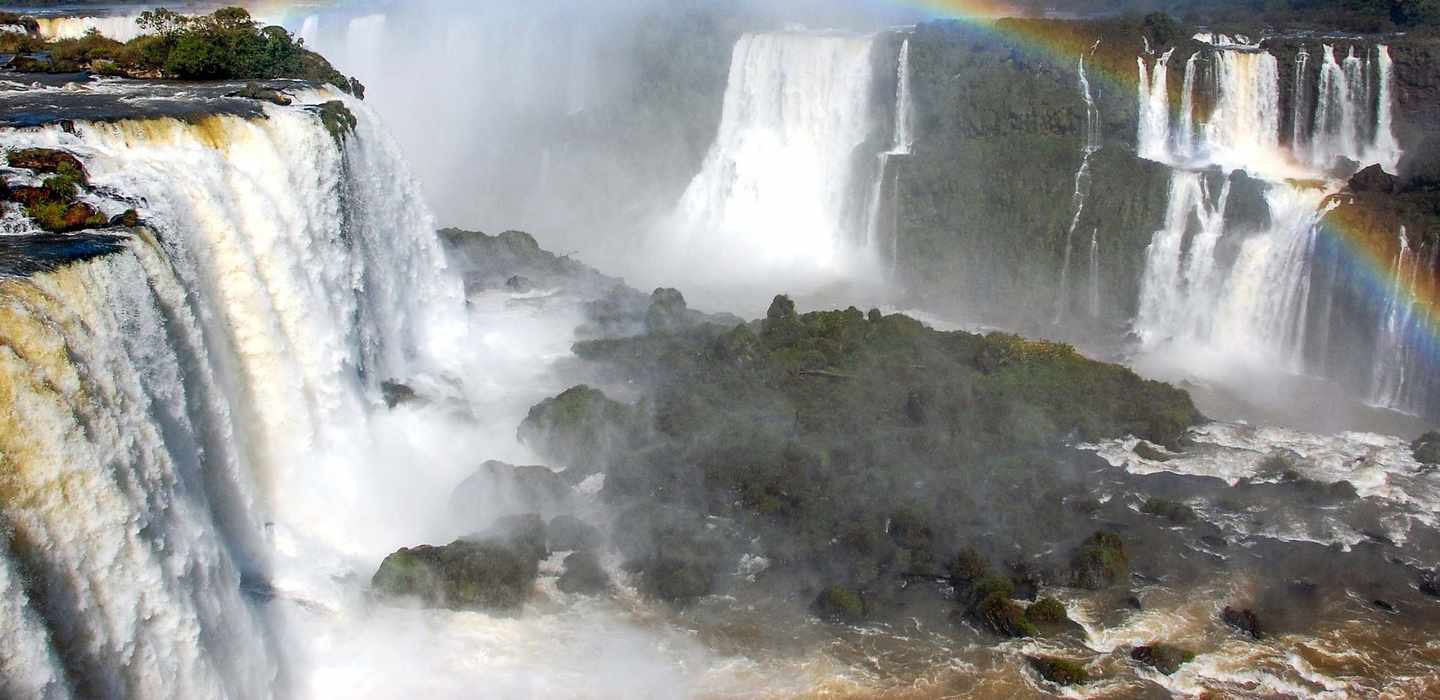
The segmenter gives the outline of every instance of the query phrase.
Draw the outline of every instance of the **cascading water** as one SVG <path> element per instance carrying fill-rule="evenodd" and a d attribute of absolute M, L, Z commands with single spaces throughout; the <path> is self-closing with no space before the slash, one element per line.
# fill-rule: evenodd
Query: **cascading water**
<path fill-rule="evenodd" d="M 1148 78 L 1141 58 L 1139 153 L 1175 167 L 1166 222 L 1149 247 L 1135 329 L 1144 350 L 1185 350 L 1190 368 L 1240 363 L 1287 372 L 1328 371 L 1322 349 L 1305 347 L 1307 342 L 1327 344 L 1345 328 L 1329 328 L 1333 290 L 1324 287 L 1312 306 L 1312 286 L 1336 283 L 1334 273 L 1316 273 L 1317 225 L 1325 211 L 1322 203 L 1343 184 L 1333 169 L 1346 158 L 1363 165 L 1377 163 L 1393 173 L 1401 153 L 1393 132 L 1393 73 L 1387 47 L 1347 48 L 1341 60 L 1334 45 L 1326 45 L 1313 89 L 1306 71 L 1311 55 L 1303 49 L 1297 52 L 1288 139 L 1282 139 L 1280 67 L 1275 56 L 1258 47 L 1231 48 L 1218 38 L 1207 51 L 1214 75 L 1213 88 L 1201 88 L 1188 67 L 1175 143 L 1165 141 L 1169 129 L 1156 123 L 1157 115 L 1169 115 L 1157 85 L 1164 83 L 1164 59 L 1158 60 Z M 1405 303 L 1393 302 L 1382 320 L 1377 362 L 1365 388 L 1378 406 L 1413 406 L 1415 398 L 1405 393 L 1405 371 L 1414 372 L 1408 353 Z M 1222 174 L 1244 169 L 1247 202 L 1263 198 L 1263 215 L 1225 216 L 1229 188 L 1236 176 L 1208 176 L 1203 171 L 1218 166 Z M 1197 120 L 1192 111 L 1200 89 L 1214 89 L 1209 117 Z M 1415 263 L 1406 249 L 1398 255 L 1396 278 Z M 1192 119 L 1198 125 L 1192 142 L 1187 130 Z M 1216 197 L 1214 189 L 1222 177 L 1225 187 Z M 1391 293 L 1403 297 L 1408 292 L 1397 287 Z"/>
<path fill-rule="evenodd" d="M 1175 49 L 1169 49 L 1157 59 L 1152 70 L 1148 69 L 1143 57 L 1137 58 L 1139 74 L 1139 133 L 1137 149 L 1141 157 L 1157 160 L 1164 160 L 1170 149 L 1170 117 L 1167 78 L 1167 64 Z"/>
<path fill-rule="evenodd" d="M 822 271 L 838 268 L 864 243 L 865 199 L 853 197 L 857 178 L 869 170 L 857 167 L 856 151 L 869 137 L 874 121 L 871 102 L 875 37 L 789 32 L 744 35 L 735 46 L 719 133 L 701 169 L 679 201 L 674 226 L 688 235 L 688 250 L 750 260 L 749 265 L 789 266 Z"/>
<path fill-rule="evenodd" d="M 1083 146 L 1081 163 L 1075 174 L 1072 201 L 1073 215 L 1064 240 L 1064 247 L 1055 322 L 1060 323 L 1063 319 L 1069 299 L 1069 278 L 1074 234 L 1083 214 L 1086 200 L 1090 186 L 1090 163 L 1092 155 L 1101 148 L 1100 117 L 1085 69 L 1083 54 L 1077 66 L 1078 81 L 1085 107 L 1085 141 Z M 1094 242 L 1092 238 L 1091 286 L 1097 285 Z"/>
<path fill-rule="evenodd" d="M 897 173 L 891 173 L 891 157 L 911 154 L 913 146 L 913 100 L 911 90 L 910 63 L 910 41 L 907 37 L 901 45 L 897 59 L 897 75 L 893 135 L 891 149 L 878 155 L 879 163 L 877 173 L 867 208 L 866 245 L 878 257 L 880 246 L 885 245 L 892 272 L 897 262 L 898 229 L 892 224 L 887 243 L 882 240 L 881 224 L 886 208 L 883 198 L 889 181 L 892 196 L 898 196 Z M 893 219 L 896 214 L 893 201 L 889 209 Z"/>
<path fill-rule="evenodd" d="M 266 118 L 210 117 L 193 124 L 164 120 L 88 123 L 0 134 L 0 147 L 62 147 L 84 160 L 97 192 L 121 193 L 139 206 L 147 227 L 108 257 L 0 284 L 0 393 L 11 410 L 0 413 L 0 455 L 6 474 L 0 512 L 9 542 L 0 571 L 7 602 L 0 633 L 12 653 L 2 662 L 4 694 L 50 697 L 266 697 L 281 691 L 284 664 L 251 590 L 301 590 L 310 576 L 339 576 L 316 561 L 389 547 L 394 523 L 377 523 L 352 481 L 370 440 L 369 418 L 379 380 L 441 368 L 461 308 L 458 282 L 445 272 L 429 215 L 397 154 L 362 104 L 345 98 L 361 124 L 340 146 L 309 108 L 267 108 Z M 341 99 L 332 93 L 309 93 L 300 100 Z"/>

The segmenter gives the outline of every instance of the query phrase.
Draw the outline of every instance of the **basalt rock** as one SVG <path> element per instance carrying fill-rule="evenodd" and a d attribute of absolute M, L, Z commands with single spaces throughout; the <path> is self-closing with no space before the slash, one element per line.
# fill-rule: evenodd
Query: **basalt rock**
<path fill-rule="evenodd" d="M 534 449 L 547 460 L 587 473 L 604 469 L 606 456 L 618 453 L 633 443 L 641 426 L 640 417 L 636 410 L 622 403 L 609 399 L 602 391 L 584 385 L 572 388 L 531 408 L 518 433 L 521 442 Z"/>
<path fill-rule="evenodd" d="M 1430 431 L 1422 435 L 1413 442 L 1411 446 L 1413 457 L 1423 464 L 1440 464 L 1440 431 Z"/>
<path fill-rule="evenodd" d="M 257 83 L 251 82 L 240 90 L 228 94 L 227 96 L 262 101 L 281 106 L 289 106 L 294 102 L 290 97 L 278 90 L 262 86 Z"/>
<path fill-rule="evenodd" d="M 1394 176 L 1384 171 L 1383 167 L 1377 163 L 1363 169 L 1350 178 L 1348 185 L 1350 190 L 1356 192 L 1369 192 L 1392 193 L 1397 187 L 1397 181 Z"/>
<path fill-rule="evenodd" d="M 1258 616 L 1249 609 L 1238 609 L 1227 605 L 1222 612 L 1221 617 L 1222 621 L 1233 628 L 1242 632 L 1255 639 L 1263 638 L 1263 631 Z"/>
<path fill-rule="evenodd" d="M 569 551 L 592 550 L 600 546 L 602 539 L 600 532 L 593 526 L 571 515 L 560 515 L 552 519 L 548 525 L 547 530 L 549 548 L 554 551 Z"/>
<path fill-rule="evenodd" d="M 1050 682 L 1061 686 L 1082 685 L 1090 682 L 1090 676 L 1082 664 L 1065 659 L 1050 657 L 1027 657 L 1029 664 L 1041 677 Z"/>
<path fill-rule="evenodd" d="M 556 584 L 560 591 L 573 594 L 592 595 L 602 594 L 611 588 L 610 578 L 601 565 L 594 551 L 577 551 L 567 556 L 563 563 L 563 571 Z"/>
<path fill-rule="evenodd" d="M 1185 504 L 1158 497 L 1153 497 L 1146 500 L 1141 507 L 1141 512 L 1147 514 L 1164 518 L 1174 524 L 1186 524 L 1194 522 L 1197 518 L 1195 511 Z"/>
<path fill-rule="evenodd" d="M 1196 657 L 1194 653 L 1179 647 L 1162 643 L 1154 643 L 1149 645 L 1139 646 L 1133 649 L 1131 653 L 1131 658 L 1155 669 L 1165 675 L 1171 675 L 1178 671 L 1182 665 L 1191 661 Z"/>
<path fill-rule="evenodd" d="M 393 381 L 386 381 L 381 384 L 382 397 L 388 408 L 392 408 L 415 401 L 418 397 L 414 389 L 405 384 Z"/>
<path fill-rule="evenodd" d="M 55 149 L 35 148 L 11 150 L 7 155 L 7 160 L 10 167 L 31 170 L 39 173 L 68 175 L 83 185 L 88 182 L 88 176 L 82 162 L 75 156 L 67 152 Z"/>
<path fill-rule="evenodd" d="M 545 517 L 552 517 L 569 512 L 572 506 L 573 490 L 560 475 L 543 466 L 514 466 L 500 461 L 488 461 L 454 490 L 450 502 L 450 508 L 453 513 L 482 525 L 497 516 L 537 513 Z"/>
<path fill-rule="evenodd" d="M 499 542 L 461 540 L 442 547 L 428 546 L 401 549 L 385 558 L 372 579 L 372 589 L 385 596 L 418 598 L 425 606 L 461 610 L 512 611 L 518 609 L 528 597 L 538 574 L 538 561 Z"/>
<path fill-rule="evenodd" d="M 1124 581 L 1129 573 L 1129 559 L 1125 550 L 1124 544 L 1119 535 L 1110 532 L 1100 531 L 1085 540 L 1076 551 L 1071 561 L 1071 585 L 1090 590 L 1100 590 Z"/>

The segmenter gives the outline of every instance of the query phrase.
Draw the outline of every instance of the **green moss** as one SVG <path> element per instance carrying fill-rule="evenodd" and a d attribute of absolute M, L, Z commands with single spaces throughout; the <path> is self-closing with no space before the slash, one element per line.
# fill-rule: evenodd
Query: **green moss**
<path fill-rule="evenodd" d="M 812 604 L 812 610 L 819 616 L 825 619 L 838 622 L 856 622 L 864 619 L 866 612 L 865 603 L 859 594 L 843 586 L 833 585 L 820 593 Z"/>
<path fill-rule="evenodd" d="M 1087 684 L 1090 680 L 1089 673 L 1082 664 L 1070 660 L 1053 657 L 1029 657 L 1028 660 L 1032 668 L 1044 679 L 1055 684 L 1065 686 Z"/>
<path fill-rule="evenodd" d="M 499 542 L 462 540 L 443 547 L 423 546 L 398 550 L 383 561 L 371 581 L 372 589 L 383 595 L 417 598 L 428 606 L 456 609 L 511 610 L 519 608 L 527 598 L 538 573 L 538 561 Z"/>
<path fill-rule="evenodd" d="M 1068 621 L 1068 614 L 1064 605 L 1053 597 L 1046 597 L 1029 606 L 1026 610 L 1026 618 L 1034 624 L 1056 624 Z"/>
<path fill-rule="evenodd" d="M 1195 521 L 1197 516 L 1194 510 L 1185 504 L 1158 497 L 1151 497 L 1145 501 L 1141 508 L 1141 513 L 1162 517 L 1176 524 L 1187 524 Z"/>
<path fill-rule="evenodd" d="M 1193 661 L 1196 655 L 1187 649 L 1164 643 L 1156 643 L 1148 645 L 1140 646 L 1132 650 L 1131 657 L 1135 660 L 1152 667 L 1166 675 L 1171 675 L 1178 671 L 1183 664 Z"/>
<path fill-rule="evenodd" d="M 323 125 L 327 131 L 337 143 L 342 143 L 358 127 L 358 120 L 343 102 L 337 100 L 323 103 L 318 108 L 319 115 Z"/>
<path fill-rule="evenodd" d="M 1037 628 L 1026 616 L 1024 609 L 1002 593 L 994 592 L 983 598 L 972 610 L 971 616 L 989 630 L 1006 637 L 1031 637 L 1040 635 Z"/>
<path fill-rule="evenodd" d="M 972 546 L 963 547 L 948 567 L 951 580 L 957 585 L 971 585 L 986 577 L 989 567 L 988 563 L 984 556 Z"/>
<path fill-rule="evenodd" d="M 1077 550 L 1071 562 L 1071 582 L 1074 587 L 1096 590 L 1102 589 L 1123 581 L 1129 575 L 1129 560 L 1122 541 L 1118 535 L 1110 532 L 1100 531 L 1085 540 Z"/>

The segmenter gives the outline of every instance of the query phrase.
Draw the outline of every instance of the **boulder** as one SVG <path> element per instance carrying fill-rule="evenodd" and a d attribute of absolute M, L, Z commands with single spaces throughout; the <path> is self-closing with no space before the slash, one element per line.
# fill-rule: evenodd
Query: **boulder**
<path fill-rule="evenodd" d="M 1440 571 L 1426 571 L 1421 573 L 1418 583 L 1418 588 L 1423 594 L 1435 597 L 1440 598 Z"/>
<path fill-rule="evenodd" d="M 1411 447 L 1413 457 L 1422 464 L 1433 465 L 1440 464 L 1440 431 L 1430 431 L 1423 434 L 1412 443 Z"/>
<path fill-rule="evenodd" d="M 1348 184 L 1351 191 L 1356 192 L 1376 192 L 1389 194 L 1397 188 L 1397 181 L 1394 176 L 1384 171 L 1383 167 L 1378 164 L 1373 164 L 1361 170 L 1351 177 Z"/>
<path fill-rule="evenodd" d="M 575 551 L 592 550 L 599 547 L 602 541 L 602 537 L 599 531 L 593 526 L 571 515 L 559 515 L 552 519 L 547 527 L 548 541 L 549 548 L 553 551 Z"/>
<path fill-rule="evenodd" d="M 1257 614 L 1248 609 L 1238 609 L 1227 605 L 1222 612 L 1221 617 L 1222 621 L 1235 629 L 1245 633 L 1255 639 L 1260 639 L 1264 636 Z"/>
<path fill-rule="evenodd" d="M 1087 538 L 1077 549 L 1071 559 L 1071 586 L 1097 591 L 1106 588 L 1124 580 L 1129 575 L 1129 560 L 1124 548 L 1124 544 L 1119 535 L 1111 532 L 1100 531 Z"/>
<path fill-rule="evenodd" d="M 9 167 L 32 170 L 36 172 L 71 176 L 81 184 L 87 184 L 88 178 L 84 166 L 76 156 L 62 150 L 39 148 L 16 149 L 7 154 Z"/>
<path fill-rule="evenodd" d="M 387 406 L 392 409 L 400 405 L 414 401 L 419 397 L 414 389 L 407 385 L 396 381 L 384 381 L 381 385 L 382 396 Z"/>
<path fill-rule="evenodd" d="M 538 574 L 538 561 L 499 542 L 460 540 L 444 546 L 423 546 L 401 549 L 385 558 L 371 581 L 372 590 L 386 596 L 417 598 L 428 607 L 462 610 L 512 611 L 521 607 L 529 595 Z"/>
<path fill-rule="evenodd" d="M 1053 657 L 1027 657 L 1029 664 L 1041 677 L 1050 682 L 1062 686 L 1081 685 L 1089 682 L 1090 678 L 1088 673 L 1082 664 L 1069 660 Z"/>
<path fill-rule="evenodd" d="M 653 291 L 645 316 L 645 324 L 648 332 L 655 334 L 668 334 L 682 330 L 689 325 L 687 304 L 680 291 L 670 288 L 660 288 Z"/>
<path fill-rule="evenodd" d="M 233 97 L 263 101 L 282 106 L 288 106 L 292 104 L 293 100 L 278 90 L 268 88 L 254 82 L 250 82 L 242 89 L 234 92 L 228 93 L 226 97 Z"/>
<path fill-rule="evenodd" d="M 523 294 L 531 292 L 535 290 L 536 286 L 534 282 L 528 278 L 520 275 L 514 275 L 506 280 L 505 287 L 508 291 L 519 294 Z"/>
<path fill-rule="evenodd" d="M 1273 478 L 1279 477 L 1283 479 L 1287 473 L 1299 474 L 1306 463 L 1305 458 L 1298 453 L 1287 449 L 1278 449 L 1267 454 L 1259 462 L 1256 467 L 1257 475 Z"/>
<path fill-rule="evenodd" d="M 1172 675 L 1184 664 L 1192 661 L 1195 657 L 1194 653 L 1176 646 L 1162 643 L 1154 643 L 1149 645 L 1139 646 L 1133 649 L 1131 653 L 1131 658 L 1155 669 L 1165 675 Z"/>
<path fill-rule="evenodd" d="M 453 513 L 478 524 L 489 522 L 493 518 L 526 513 L 537 513 L 548 519 L 568 512 L 572 509 L 573 490 L 559 474 L 543 466 L 516 466 L 493 460 L 484 463 L 474 474 L 459 485 L 452 494 L 450 506 Z"/>
<path fill-rule="evenodd" d="M 134 228 L 140 225 L 141 222 L 138 213 L 133 209 L 128 209 L 121 213 L 111 217 L 109 224 L 112 227 L 117 227 Z"/>
<path fill-rule="evenodd" d="M 1145 441 L 1138 442 L 1133 450 L 1136 455 L 1147 460 L 1161 462 L 1167 462 L 1175 458 L 1175 456 L 1156 447 Z"/>
<path fill-rule="evenodd" d="M 985 628 L 1002 636 L 1013 638 L 1038 636 L 1039 632 L 1036 626 L 1027 617 L 1026 610 L 1003 593 L 996 592 L 988 595 L 977 604 L 971 612 L 971 617 Z"/>
<path fill-rule="evenodd" d="M 718 530 L 706 527 L 706 522 L 700 514 L 680 507 L 646 503 L 630 508 L 616 518 L 611 541 L 624 558 L 624 566 L 640 575 L 640 589 L 646 594 L 659 599 L 676 602 L 686 602 L 713 592 L 717 578 L 729 565 L 733 565 L 732 545 Z"/>
<path fill-rule="evenodd" d="M 601 470 L 607 457 L 615 454 L 630 444 L 640 422 L 636 411 L 625 404 L 609 399 L 602 391 L 580 384 L 533 407 L 519 428 L 518 435 L 521 442 L 534 449 L 546 459 L 586 474 Z"/>
<path fill-rule="evenodd" d="M 1250 176 L 1243 170 L 1236 170 L 1228 177 L 1231 187 L 1224 214 L 1226 230 L 1264 231 L 1271 226 L 1271 212 L 1265 195 L 1269 187 L 1266 183 Z"/>
<path fill-rule="evenodd" d="M 822 591 L 812 603 L 811 609 L 818 617 L 833 622 L 851 623 L 858 622 L 864 619 L 866 612 L 866 606 L 862 597 L 856 592 L 840 585 L 833 585 Z"/>
<path fill-rule="evenodd" d="M 546 523 L 539 514 L 529 513 L 502 517 L 498 519 L 483 533 L 479 539 L 502 543 L 520 555 L 533 559 L 537 562 L 549 556 L 549 552 Z"/>
<path fill-rule="evenodd" d="M 601 565 L 595 553 L 591 551 L 577 551 L 567 556 L 563 563 L 563 571 L 556 586 L 563 592 L 574 594 L 591 595 L 601 594 L 609 590 L 611 585 L 610 578 Z"/>
<path fill-rule="evenodd" d="M 1174 524 L 1185 524 L 1193 522 L 1198 518 L 1193 509 L 1182 503 L 1158 497 L 1150 497 L 1141 507 L 1141 512 L 1146 514 L 1164 518 Z"/>

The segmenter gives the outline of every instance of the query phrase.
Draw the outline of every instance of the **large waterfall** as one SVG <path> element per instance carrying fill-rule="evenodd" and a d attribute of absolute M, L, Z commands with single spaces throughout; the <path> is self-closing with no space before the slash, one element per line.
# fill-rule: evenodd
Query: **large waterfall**
<path fill-rule="evenodd" d="M 870 170 L 862 163 L 874 163 L 874 154 L 860 154 L 876 123 L 872 100 L 874 36 L 788 32 L 746 35 L 735 45 L 719 133 L 702 167 L 677 206 L 675 226 L 688 234 L 690 249 L 752 262 L 761 266 L 792 266 L 822 271 L 842 267 L 863 244 L 866 200 L 863 194 Z"/>
<path fill-rule="evenodd" d="M 1387 46 L 1302 46 L 1285 67 L 1268 51 L 1253 46 L 1231 47 L 1222 42 L 1188 57 L 1179 110 L 1172 117 L 1166 81 L 1167 57 L 1141 62 L 1139 150 L 1144 157 L 1169 164 L 1174 169 L 1167 217 L 1148 249 L 1135 330 L 1146 351 L 1182 352 L 1189 367 L 1225 367 L 1238 363 L 1296 373 L 1318 373 L 1349 382 L 1352 389 L 1383 407 L 1424 411 L 1426 398 L 1406 388 L 1406 375 L 1421 372 L 1422 353 L 1406 346 L 1409 331 L 1404 289 L 1396 288 L 1377 328 L 1354 328 L 1331 309 L 1336 275 L 1335 246 L 1327 242 L 1319 224 L 1326 212 L 1323 203 L 1355 168 L 1375 163 L 1394 174 L 1401 154 L 1393 129 L 1393 74 Z M 1338 367 L 1326 359 L 1328 344 L 1342 334 L 1352 340 L 1380 335 L 1373 366 L 1363 357 L 1364 368 Z M 1394 278 L 1400 286 L 1419 264 L 1400 231 L 1401 242 Z M 1281 72 L 1295 75 L 1288 118 L 1282 118 Z"/>
<path fill-rule="evenodd" d="M 0 283 L 0 422 L 0 461 L 5 471 L 0 517 L 9 544 L 0 552 L 0 586 L 5 592 L 0 694 L 9 697 L 266 697 L 287 682 L 272 627 L 258 602 L 281 590 L 309 596 L 302 583 L 315 569 L 330 577 L 323 561 L 392 547 L 394 524 L 377 523 L 355 478 L 373 444 L 371 420 L 380 381 L 440 369 L 460 312 L 459 284 L 444 270 L 430 215 L 391 143 L 362 104 L 330 93 L 306 93 L 301 102 L 342 99 L 361 117 L 357 131 L 338 142 L 308 107 L 267 107 L 265 118 L 210 117 L 193 124 L 167 119 L 77 125 L 0 133 L 0 146 L 64 148 L 84 160 L 96 192 L 138 209 L 146 224 L 114 255 Z"/>

